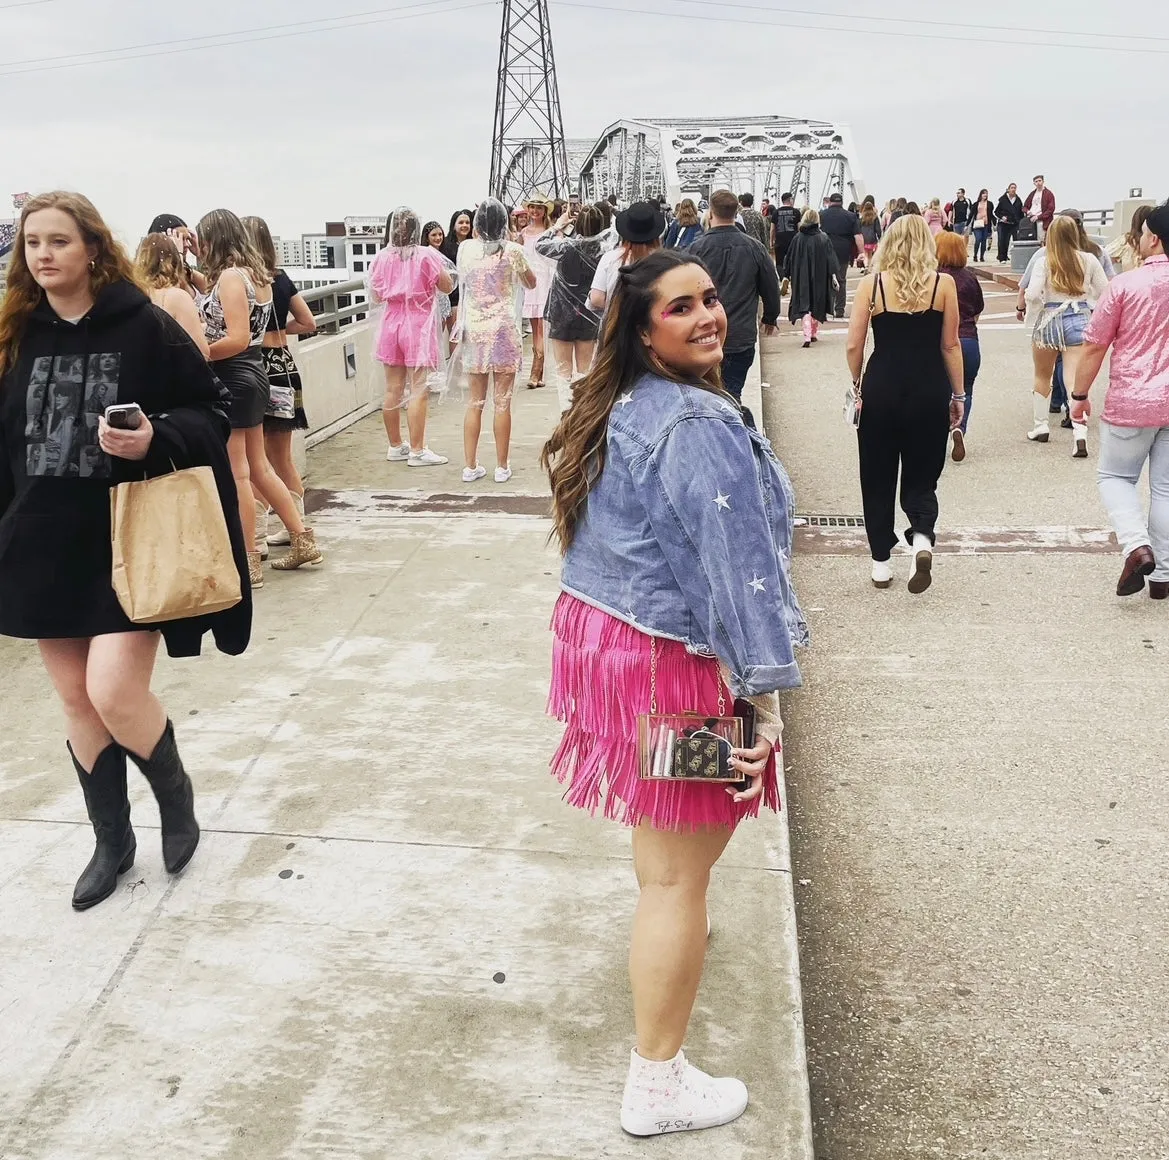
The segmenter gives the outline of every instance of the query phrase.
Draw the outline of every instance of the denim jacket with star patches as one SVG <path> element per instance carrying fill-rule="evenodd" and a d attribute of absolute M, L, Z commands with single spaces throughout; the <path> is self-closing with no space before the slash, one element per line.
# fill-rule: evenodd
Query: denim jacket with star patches
<path fill-rule="evenodd" d="M 647 633 L 683 642 L 692 653 L 718 657 L 729 668 L 735 696 L 753 696 L 802 683 L 792 646 L 808 643 L 808 630 L 790 581 L 794 497 L 789 479 L 765 437 L 745 426 L 736 407 L 713 393 L 646 374 L 615 403 L 608 424 L 605 467 L 591 490 L 562 570 L 563 590 Z"/>

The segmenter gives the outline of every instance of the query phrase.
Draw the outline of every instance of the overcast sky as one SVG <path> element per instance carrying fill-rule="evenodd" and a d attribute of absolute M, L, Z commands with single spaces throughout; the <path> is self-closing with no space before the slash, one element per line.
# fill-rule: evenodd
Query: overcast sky
<path fill-rule="evenodd" d="M 292 237 L 349 214 L 382 213 L 403 202 L 442 220 L 486 193 L 501 12 L 498 2 L 386 22 L 407 0 L 208 0 L 182 4 L 145 0 L 0 0 L 0 218 L 11 192 L 62 187 L 85 191 L 126 241 L 135 242 L 157 211 L 175 212 L 192 222 L 218 204 L 266 217 L 275 232 Z M 1070 36 L 956 28 L 945 21 L 1119 35 L 1133 27 L 1131 12 L 1089 0 L 990 0 L 959 6 L 914 0 L 823 0 L 832 16 L 791 13 L 809 0 L 744 0 L 741 6 L 673 0 L 549 0 L 566 135 L 588 138 L 621 117 L 767 113 L 847 121 L 855 134 L 857 173 L 876 196 L 949 197 L 958 185 L 1000 193 L 1010 179 L 1029 189 L 1032 174 L 1043 170 L 1061 205 L 1108 206 L 1135 185 L 1160 198 L 1169 194 L 1169 154 L 1164 147 L 1164 80 L 1169 38 L 1100 41 L 1129 51 L 1102 52 L 1041 44 Z M 176 53 L 193 38 L 360 13 L 377 24 Z M 20 62 L 174 40 L 166 55 L 47 71 Z M 945 39 L 885 35 L 913 30 Z M 894 23 L 894 16 L 943 24 Z"/>

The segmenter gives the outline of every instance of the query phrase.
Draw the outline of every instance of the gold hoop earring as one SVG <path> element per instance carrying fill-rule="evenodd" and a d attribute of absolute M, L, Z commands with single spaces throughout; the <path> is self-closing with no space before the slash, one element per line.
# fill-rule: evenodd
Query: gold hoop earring
<path fill-rule="evenodd" d="M 96 268 L 96 260 L 91 260 L 89 264 L 89 269 L 92 273 Z"/>

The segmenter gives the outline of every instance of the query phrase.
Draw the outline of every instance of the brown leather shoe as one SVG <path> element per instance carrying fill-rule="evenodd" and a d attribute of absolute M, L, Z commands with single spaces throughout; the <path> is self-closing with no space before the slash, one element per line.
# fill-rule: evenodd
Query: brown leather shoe
<path fill-rule="evenodd" d="M 1155 581 L 1149 581 L 1149 594 L 1151 599 L 1156 600 L 1163 600 L 1169 597 L 1169 582 Z"/>
<path fill-rule="evenodd" d="M 1126 596 L 1138 594 L 1145 588 L 1145 577 L 1154 571 L 1156 566 L 1154 556 L 1150 546 L 1141 546 L 1127 556 L 1116 590 L 1117 596 Z"/>

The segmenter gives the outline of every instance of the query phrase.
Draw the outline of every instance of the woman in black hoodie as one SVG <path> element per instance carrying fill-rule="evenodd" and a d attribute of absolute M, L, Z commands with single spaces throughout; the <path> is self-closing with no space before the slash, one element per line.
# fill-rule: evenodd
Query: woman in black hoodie
<path fill-rule="evenodd" d="M 96 838 L 95 853 L 76 885 L 72 905 L 83 910 L 109 896 L 135 859 L 136 842 L 129 818 L 126 757 L 130 757 L 147 778 L 160 806 L 164 865 L 173 874 L 186 866 L 199 841 L 191 784 L 179 755 L 172 726 L 150 687 L 160 633 L 129 622 L 112 588 L 110 489 L 120 482 L 167 473 L 174 468 L 210 464 L 215 474 L 245 598 L 238 606 L 215 616 L 167 623 L 162 630 L 171 656 L 198 655 L 202 633 L 211 629 L 221 650 L 235 655 L 247 648 L 251 615 L 246 556 L 226 449 L 227 421 L 220 410 L 221 387 L 186 332 L 136 285 L 131 265 L 90 201 L 75 193 L 50 193 L 31 199 L 23 209 L 0 313 L 0 634 L 38 641 L 45 666 L 67 712 L 69 746 Z M 138 403 L 143 416 L 137 430 L 116 430 L 106 423 L 103 412 L 114 403 Z"/>

